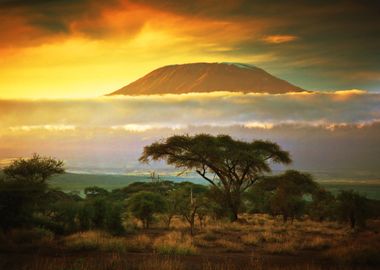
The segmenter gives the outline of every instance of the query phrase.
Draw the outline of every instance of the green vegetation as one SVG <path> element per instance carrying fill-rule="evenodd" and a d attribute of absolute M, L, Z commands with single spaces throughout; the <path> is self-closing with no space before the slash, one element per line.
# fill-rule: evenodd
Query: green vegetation
<path fill-rule="evenodd" d="M 210 250 L 225 253 L 247 253 L 271 254 L 298 255 L 302 251 L 318 252 L 324 259 L 334 261 L 339 255 L 350 263 L 378 264 L 373 247 L 361 244 L 371 238 L 378 238 L 377 233 L 380 202 L 369 199 L 355 191 L 341 191 L 337 194 L 331 193 L 313 180 L 310 174 L 293 170 L 270 176 L 264 173 L 270 171 L 268 160 L 275 158 L 282 162 L 289 162 L 288 155 L 274 143 L 258 141 L 248 144 L 233 140 L 227 136 L 198 135 L 193 137 L 181 136 L 170 137 L 164 144 L 154 144 L 145 148 L 142 160 L 162 158 L 178 167 L 197 170 L 211 185 L 201 185 L 190 182 L 174 182 L 157 178 L 153 175 L 149 181 L 135 182 L 111 189 L 91 184 L 83 189 L 80 195 L 74 192 L 64 192 L 53 188 L 50 182 L 54 174 L 64 174 L 64 166 L 62 161 L 36 155 L 29 159 L 17 160 L 5 168 L 0 180 L 0 251 L 22 252 L 45 249 L 62 252 L 100 251 L 105 254 L 111 252 L 121 254 L 132 252 L 153 253 L 161 255 L 197 255 Z M 341 248 L 351 241 L 356 245 L 349 248 Z M 240 148 L 238 156 L 232 152 L 235 147 Z M 210 179 L 210 170 L 216 175 Z M 246 164 L 256 163 L 253 168 Z"/>
<path fill-rule="evenodd" d="M 192 136 L 173 136 L 166 139 L 165 142 L 157 142 L 145 147 L 142 155 L 139 160 L 147 163 L 150 159 L 155 160 L 164 160 L 169 164 L 185 170 L 192 170 L 196 172 L 210 184 L 213 186 L 215 192 L 218 192 L 223 199 L 230 211 L 231 221 L 236 221 L 241 208 L 242 203 L 241 198 L 242 194 L 256 182 L 263 177 L 265 173 L 271 172 L 270 164 L 276 163 L 289 164 L 291 161 L 289 153 L 282 150 L 280 146 L 269 141 L 262 141 L 258 140 L 250 143 L 232 139 L 229 135 L 222 135 L 214 136 L 206 134 Z"/>

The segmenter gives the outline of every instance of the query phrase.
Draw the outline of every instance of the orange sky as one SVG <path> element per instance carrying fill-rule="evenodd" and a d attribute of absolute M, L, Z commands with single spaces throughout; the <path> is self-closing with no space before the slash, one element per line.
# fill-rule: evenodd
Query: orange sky
<path fill-rule="evenodd" d="M 307 89 L 356 88 L 377 87 L 380 73 L 373 57 L 354 66 L 356 42 L 346 42 L 346 48 L 337 48 L 336 33 L 326 31 L 318 24 L 310 28 L 305 28 L 304 20 L 324 23 L 326 18 L 344 16 L 338 6 L 297 6 L 297 19 L 290 13 L 295 12 L 285 5 L 274 8 L 263 4 L 250 5 L 251 1 L 223 1 L 223 6 L 214 0 L 188 2 L 184 1 L 132 1 L 122 0 L 102 1 L 86 0 L 52 1 L 0 0 L 0 98 L 70 98 L 99 96 L 116 90 L 150 71 L 163 65 L 193 62 L 241 62 L 254 64 Z M 351 58 L 334 59 L 337 50 L 343 54 L 347 51 L 351 52 Z M 347 5 L 345 13 L 360 12 L 357 6 Z M 341 27 L 347 27 L 347 23 L 337 23 L 334 30 L 339 32 Z M 361 53 L 363 60 L 372 47 L 366 51 Z M 324 44 L 317 38 L 322 32 Z M 369 10 L 365 9 L 361 15 L 368 15 Z M 338 63 L 346 68 L 343 74 Z M 367 41 L 360 45 L 365 50 Z M 361 20 L 364 28 L 366 20 Z M 360 27 L 354 31 L 364 31 Z"/>
<path fill-rule="evenodd" d="M 177 63 L 226 60 L 259 62 L 269 60 L 271 54 L 255 55 L 236 57 L 225 57 L 221 58 L 220 54 L 246 35 L 260 35 L 260 31 L 265 29 L 266 21 L 253 21 L 249 24 L 256 24 L 257 28 L 246 29 L 241 22 L 233 22 L 215 19 L 215 20 L 177 15 L 172 13 L 153 9 L 142 5 L 127 3 L 113 7 L 93 7 L 99 15 L 94 18 L 83 17 L 75 18 L 68 24 L 69 33 L 43 33 L 39 27 L 32 27 L 20 16 L 13 22 L 14 15 L 7 18 L 6 35 L 14 39 L 15 45 L 8 46 L 5 41 L 0 51 L 1 55 L 0 69 L 1 83 L 0 98 L 14 98 L 25 97 L 29 98 L 86 97 L 99 96 L 117 89 L 150 71 L 160 66 Z M 30 35 L 35 41 L 24 38 L 18 35 Z M 207 54 L 204 50 L 212 50 L 216 54 Z"/>

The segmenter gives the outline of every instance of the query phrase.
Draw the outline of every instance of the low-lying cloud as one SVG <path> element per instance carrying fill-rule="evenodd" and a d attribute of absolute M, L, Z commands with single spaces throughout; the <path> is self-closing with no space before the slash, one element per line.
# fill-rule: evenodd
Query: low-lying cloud
<path fill-rule="evenodd" d="M 380 152 L 380 94 L 355 90 L 347 91 L 316 93 L 292 93 L 275 95 L 267 94 L 250 94 L 219 92 L 204 94 L 187 94 L 181 95 L 106 97 L 74 100 L 0 100 L 0 160 L 29 155 L 34 152 L 65 159 L 69 169 L 82 171 L 90 168 L 102 171 L 123 172 L 141 167 L 137 160 L 144 146 L 163 138 L 176 134 L 186 134 L 209 133 L 214 135 L 224 133 L 243 140 L 266 139 L 277 142 L 293 156 L 293 168 L 311 171 L 330 171 L 359 172 L 363 175 L 379 175 Z"/>
<path fill-rule="evenodd" d="M 37 129 L 70 129 L 82 127 L 106 127 L 114 129 L 128 129 L 142 131 L 151 128 L 179 128 L 191 125 L 205 125 L 220 126 L 241 125 L 249 127 L 257 127 L 270 128 L 276 125 L 285 124 L 310 125 L 324 126 L 328 128 L 337 125 L 362 125 L 374 123 L 380 120 L 380 94 L 354 90 L 349 91 L 292 93 L 275 95 L 269 94 L 249 94 L 225 92 L 218 92 L 202 94 L 198 93 L 186 94 L 181 95 L 105 97 L 90 99 L 64 100 L 0 100 L 0 126 L 3 131 L 7 130 L 11 131 Z"/>

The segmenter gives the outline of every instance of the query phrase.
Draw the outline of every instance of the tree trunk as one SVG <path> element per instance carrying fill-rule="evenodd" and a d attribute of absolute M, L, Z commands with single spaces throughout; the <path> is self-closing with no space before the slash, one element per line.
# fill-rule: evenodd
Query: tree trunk
<path fill-rule="evenodd" d="M 350 224 L 352 229 L 354 229 L 356 224 L 356 221 L 354 216 L 352 215 L 351 214 L 350 220 Z"/>
<path fill-rule="evenodd" d="M 231 212 L 230 219 L 231 222 L 234 222 L 238 220 L 238 214 L 240 206 L 240 194 L 232 193 L 234 194 L 229 193 L 231 194 L 228 194 L 228 199 Z"/>
<path fill-rule="evenodd" d="M 238 211 L 235 209 L 231 207 L 231 211 L 230 220 L 232 222 L 236 222 L 238 219 Z"/>
<path fill-rule="evenodd" d="M 283 215 L 283 222 L 286 223 L 288 219 L 288 216 L 287 215 Z"/>
<path fill-rule="evenodd" d="M 173 216 L 169 216 L 167 220 L 167 221 L 166 225 L 167 229 L 171 229 L 170 228 L 171 221 Z"/>
<path fill-rule="evenodd" d="M 192 222 L 190 225 L 190 233 L 192 237 L 194 234 L 194 225 Z"/>

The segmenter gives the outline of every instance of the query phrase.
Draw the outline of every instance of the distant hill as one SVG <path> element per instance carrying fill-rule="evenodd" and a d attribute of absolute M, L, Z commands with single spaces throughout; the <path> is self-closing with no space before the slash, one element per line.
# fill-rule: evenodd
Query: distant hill
<path fill-rule="evenodd" d="M 189 63 L 191 64 L 174 65 L 164 66 L 153 71 L 141 78 L 114 92 L 108 95 L 142 95 L 165 94 L 179 94 L 195 92 L 204 92 L 223 91 L 240 92 L 249 93 L 247 92 L 278 94 L 289 92 L 299 92 L 305 90 L 300 88 L 274 76 L 259 68 L 252 65 L 237 63 Z"/>

